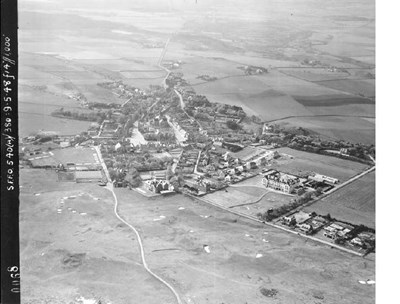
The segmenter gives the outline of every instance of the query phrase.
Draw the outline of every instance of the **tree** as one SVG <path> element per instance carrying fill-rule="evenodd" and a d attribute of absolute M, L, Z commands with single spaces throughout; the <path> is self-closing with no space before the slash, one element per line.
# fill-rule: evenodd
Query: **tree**
<path fill-rule="evenodd" d="M 297 195 L 300 196 L 304 194 L 305 192 L 304 188 L 299 188 L 297 191 Z"/>
<path fill-rule="evenodd" d="M 137 187 L 140 186 L 141 182 L 141 180 L 140 176 L 138 172 L 135 168 L 130 168 L 124 179 L 133 187 Z"/>
<path fill-rule="evenodd" d="M 322 187 L 318 187 L 315 192 L 316 196 L 320 196 L 323 192 L 323 188 Z"/>
<path fill-rule="evenodd" d="M 166 172 L 166 179 L 169 181 L 174 175 L 174 173 L 173 173 L 171 165 L 168 165 Z"/>
<path fill-rule="evenodd" d="M 237 130 L 241 129 L 241 126 L 234 121 L 232 120 L 228 120 L 226 123 L 227 127 L 233 130 Z"/>

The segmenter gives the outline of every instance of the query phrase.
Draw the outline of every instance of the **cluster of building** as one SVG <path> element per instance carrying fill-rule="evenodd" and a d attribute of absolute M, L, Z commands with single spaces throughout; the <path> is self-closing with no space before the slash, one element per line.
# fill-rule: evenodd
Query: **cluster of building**
<path fill-rule="evenodd" d="M 173 70 L 171 69 L 176 69 L 180 68 L 183 63 L 181 60 L 177 60 L 175 61 L 167 61 L 163 62 L 163 66 L 167 68 Z"/>
<path fill-rule="evenodd" d="M 315 173 L 306 177 L 301 177 L 294 175 L 281 172 L 275 169 L 271 169 L 264 173 L 262 181 L 263 185 L 269 188 L 289 194 L 294 193 L 299 193 L 299 191 L 316 190 L 318 189 L 321 193 L 328 191 L 333 188 L 335 184 L 339 183 L 338 179 Z"/>
<path fill-rule="evenodd" d="M 119 137 L 122 129 L 122 125 L 113 121 L 109 120 L 104 120 L 101 125 L 99 130 L 98 137 L 100 138 L 104 138 L 115 139 Z"/>
<path fill-rule="evenodd" d="M 291 227 L 293 229 L 308 235 L 313 235 L 321 231 L 320 236 L 333 242 L 344 246 L 351 247 L 359 251 L 361 250 L 368 251 L 373 250 L 375 246 L 375 232 L 371 229 L 361 226 L 354 225 L 333 219 L 329 216 L 322 216 L 315 213 L 308 213 L 300 211 L 289 216 L 285 216 L 281 218 L 281 222 L 283 225 Z"/>
<path fill-rule="evenodd" d="M 204 149 L 201 153 L 197 170 L 203 174 L 206 174 L 218 180 L 223 180 L 229 183 L 239 181 L 247 177 L 253 176 L 254 174 L 258 173 L 257 169 L 261 169 L 271 160 L 278 157 L 278 152 L 261 149 L 254 150 L 254 154 L 252 149 L 243 154 L 237 153 L 232 153 L 218 146 L 211 145 L 209 149 Z"/>
<path fill-rule="evenodd" d="M 270 188 L 286 193 L 293 193 L 297 189 L 300 187 L 300 178 L 296 176 L 280 172 L 276 170 L 272 169 L 265 173 L 262 182 L 265 187 Z"/>
<path fill-rule="evenodd" d="M 181 155 L 180 156 L 179 161 L 177 165 L 176 171 L 185 174 L 190 174 L 194 172 L 198 159 L 200 151 L 199 149 L 193 148 L 191 149 L 184 149 Z"/>
<path fill-rule="evenodd" d="M 173 193 L 175 189 L 173 185 L 171 185 L 168 181 L 164 179 L 160 179 L 154 178 L 155 179 L 147 180 L 144 183 L 147 189 L 152 192 L 162 194 Z"/>
<path fill-rule="evenodd" d="M 250 75 L 263 74 L 268 72 L 268 70 L 266 68 L 254 66 L 242 66 L 238 68 L 242 70 L 247 74 L 245 75 Z"/>
<path fill-rule="evenodd" d="M 210 192 L 211 188 L 211 182 L 207 180 L 201 179 L 203 178 L 199 178 L 196 180 L 185 180 L 183 188 L 187 191 L 188 191 L 192 194 L 197 195 L 202 195 L 207 193 Z"/>
<path fill-rule="evenodd" d="M 176 141 L 174 132 L 169 123 L 167 117 L 159 115 L 155 117 L 145 121 L 140 121 L 138 124 L 138 130 L 143 136 L 146 141 L 155 141 L 161 143 L 173 143 Z"/>

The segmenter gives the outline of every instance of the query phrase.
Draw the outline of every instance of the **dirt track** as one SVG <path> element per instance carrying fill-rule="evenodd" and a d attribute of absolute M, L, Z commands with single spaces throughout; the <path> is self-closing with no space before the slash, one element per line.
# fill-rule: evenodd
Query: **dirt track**
<path fill-rule="evenodd" d="M 176 195 L 163 198 L 149 199 L 133 191 L 117 188 L 116 193 L 119 200 L 119 212 L 126 221 L 137 228 L 142 237 L 146 261 L 153 272 L 171 284 L 181 296 L 184 303 L 265 303 L 269 300 L 260 293 L 260 287 L 279 290 L 273 303 L 374 303 L 374 286 L 359 285 L 358 280 L 374 279 L 375 261 L 352 256 L 271 228 L 259 225 L 199 204 L 184 196 Z M 135 234 L 127 227 L 118 221 L 113 213 L 114 203 L 110 192 L 100 186 L 69 183 L 57 183 L 54 171 L 24 170 L 22 171 L 21 206 L 21 256 L 23 296 L 23 303 L 73 303 L 77 297 L 100 298 L 113 304 L 124 303 L 176 303 L 172 294 L 167 288 L 144 271 L 141 261 Z M 64 199 L 61 215 L 56 212 L 63 198 L 77 195 L 71 199 Z M 209 245 L 210 253 L 204 252 L 203 245 Z M 256 254 L 263 254 L 259 259 Z"/>

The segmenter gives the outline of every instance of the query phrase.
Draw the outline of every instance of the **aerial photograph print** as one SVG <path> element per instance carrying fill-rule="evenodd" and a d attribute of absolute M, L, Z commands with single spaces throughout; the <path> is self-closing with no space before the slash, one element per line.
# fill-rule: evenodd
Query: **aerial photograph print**
<path fill-rule="evenodd" d="M 372 304 L 376 303 L 375 129 L 375 0 L 18 0 L 18 35 L 19 201 L 21 304 L 323 304 Z"/>

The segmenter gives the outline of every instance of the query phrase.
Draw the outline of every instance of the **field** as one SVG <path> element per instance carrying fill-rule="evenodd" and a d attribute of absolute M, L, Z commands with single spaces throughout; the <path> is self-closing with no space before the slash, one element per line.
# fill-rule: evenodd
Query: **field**
<path fill-rule="evenodd" d="M 53 157 L 59 161 L 59 162 L 64 164 L 69 163 L 80 164 L 89 163 L 93 164 L 97 163 L 96 158 L 97 160 L 97 155 L 94 149 L 90 148 L 67 148 L 63 149 L 58 149 L 51 152 L 55 155 Z"/>
<path fill-rule="evenodd" d="M 363 105 L 367 104 L 374 104 L 370 99 L 359 97 L 354 96 L 332 95 L 321 95 L 323 96 L 308 97 L 310 96 L 305 97 L 301 96 L 295 96 L 295 100 L 307 107 L 330 107 L 346 105 L 359 104 Z M 347 113 L 350 114 L 352 113 Z"/>
<path fill-rule="evenodd" d="M 291 126 L 308 128 L 328 138 L 367 143 L 375 143 L 375 102 L 365 102 L 360 94 L 374 99 L 375 51 L 375 2 L 371 0 L 333 1 L 303 0 L 270 1 L 248 0 L 244 6 L 239 0 L 165 1 L 118 1 L 118 5 L 104 0 L 58 1 L 19 1 L 20 97 L 20 137 L 41 129 L 74 135 L 87 130 L 90 123 L 52 117 L 48 114 L 56 107 L 73 108 L 81 106 L 70 95 L 83 94 L 89 102 L 125 102 L 96 83 L 117 80 L 142 88 L 162 83 L 162 72 L 156 72 L 164 44 L 170 39 L 163 62 L 180 59 L 183 63 L 180 69 L 196 91 L 213 101 L 241 106 L 250 115 L 257 115 L 264 121 L 292 117 L 277 122 Z M 280 230 L 243 219 L 182 195 L 147 198 L 134 191 L 117 188 L 120 215 L 137 228 L 143 237 L 144 249 L 149 267 L 174 287 L 186 304 L 227 303 L 277 303 L 372 304 L 375 300 L 375 286 L 358 284 L 358 280 L 375 279 L 374 255 L 362 259 Z M 79 296 L 112 304 L 139 303 L 176 303 L 170 291 L 149 275 L 143 268 L 135 235 L 115 217 L 113 197 L 109 191 L 97 185 L 57 181 L 57 175 L 51 171 L 21 169 L 21 266 L 24 303 L 76 303 Z M 279 160 L 271 166 L 286 172 L 297 173 L 312 170 L 344 181 L 362 171 L 366 166 L 340 159 L 282 148 L 283 153 L 294 155 L 293 159 Z M 374 211 L 370 186 L 375 177 L 367 176 L 332 195 L 331 214 L 340 218 L 348 215 L 357 221 L 371 221 Z M 268 191 L 262 188 L 231 187 L 214 195 L 216 202 L 229 205 L 255 201 Z M 283 72 L 299 68 L 306 59 L 320 62 L 324 66 L 340 67 L 349 70 L 349 82 L 343 80 L 343 74 Z M 251 214 L 284 202 L 291 197 L 269 192 L 255 204 L 232 208 Z M 90 151 L 81 156 L 77 153 L 56 154 L 66 162 L 92 162 Z M 268 69 L 268 74 L 247 76 L 236 67 L 245 65 L 261 66 Z M 260 288 L 277 289 L 276 297 L 268 298 L 261 294 Z M 201 75 L 217 76 L 220 80 L 204 83 L 196 78 Z M 357 219 L 354 210 L 361 210 Z M 203 249 L 209 245 L 210 254 Z"/>
<path fill-rule="evenodd" d="M 209 194 L 205 195 L 203 198 L 214 203 L 221 205 L 225 207 L 231 208 L 238 205 L 245 205 L 250 204 L 260 199 L 267 192 L 268 192 L 266 188 L 246 186 L 244 187 L 230 187 L 226 189 L 226 191 L 222 190 Z"/>
<path fill-rule="evenodd" d="M 55 131 L 62 135 L 71 135 L 78 134 L 88 129 L 91 123 L 92 122 L 80 121 L 53 117 L 45 114 L 26 113 L 20 112 L 19 115 L 19 136 L 23 137 L 31 135 L 35 135 L 38 131 L 42 130 L 47 131 Z"/>
<path fill-rule="evenodd" d="M 375 171 L 366 175 L 325 198 L 312 205 L 305 208 L 305 212 L 310 212 L 315 211 L 316 213 L 324 215 L 330 213 L 332 217 L 355 224 L 362 224 L 371 228 L 375 228 Z"/>
<path fill-rule="evenodd" d="M 21 54 L 21 83 L 27 85 L 46 85 L 46 91 L 60 95 L 81 93 L 90 101 L 120 103 L 124 101 L 107 90 L 98 87 L 96 83 L 113 79 L 121 79 L 127 84 L 142 88 L 162 83 L 164 74 L 157 65 L 165 43 L 171 38 L 163 62 L 171 60 L 182 60 L 179 70 L 198 92 L 205 95 L 212 101 L 242 106 L 249 115 L 255 115 L 266 121 L 292 116 L 296 116 L 300 124 L 308 124 L 310 115 L 375 116 L 374 43 L 374 1 L 354 1 L 350 5 L 355 13 L 345 10 L 341 0 L 323 7 L 315 0 L 289 1 L 283 5 L 278 1 L 269 1 L 268 9 L 253 0 L 247 8 L 236 7 L 224 0 L 214 5 L 217 13 L 211 13 L 208 6 L 212 2 L 205 0 L 200 4 L 171 2 L 161 5 L 151 1 L 132 6 L 125 2 L 109 10 L 90 11 L 91 5 L 79 7 L 65 3 L 65 10 L 61 12 L 51 3 L 42 4 L 26 3 L 21 4 L 20 44 Z M 330 125 L 319 124 L 314 130 L 337 139 L 355 138 L 349 131 L 335 132 Z M 247 76 L 238 68 L 246 65 L 260 66 L 268 69 L 268 74 Z M 196 77 L 202 75 L 216 76 L 218 81 L 204 82 Z M 302 64 L 305 59 L 320 62 L 322 66 L 311 67 Z M 366 131 L 361 130 L 360 140 L 372 142 Z M 344 68 L 348 72 L 328 71 L 329 66 Z M 293 13 L 287 20 L 287 5 Z M 45 104 L 49 103 L 38 91 L 37 96 L 43 99 Z M 361 121 L 355 120 L 350 123 L 356 125 Z M 370 101 L 362 96 L 371 97 Z M 130 9 L 123 9 L 127 4 Z M 42 6 L 47 10 L 37 9 Z"/>
<path fill-rule="evenodd" d="M 58 183 L 56 173 L 49 171 L 23 169 L 21 178 L 20 237 L 22 283 L 24 287 L 22 303 L 76 303 L 77 298 L 102 300 L 108 303 L 128 303 L 132 301 L 139 303 L 154 303 L 155 290 L 158 299 L 165 302 L 172 301 L 172 297 L 159 282 L 153 280 L 140 264 L 140 255 L 131 253 L 137 248 L 137 243 L 127 228 L 121 225 L 112 212 L 112 195 L 96 185 L 69 183 Z"/>
<path fill-rule="evenodd" d="M 334 80 L 338 78 L 347 78 L 350 76 L 348 73 L 337 71 L 339 72 L 332 72 L 327 70 L 329 69 L 325 68 L 311 68 L 303 67 L 305 68 L 285 69 L 280 69 L 281 72 L 290 76 L 312 82 L 315 81 L 325 81 Z"/>
<path fill-rule="evenodd" d="M 368 165 L 363 164 L 334 157 L 305 152 L 291 149 L 289 148 L 278 148 L 279 153 L 286 154 L 293 156 L 293 159 L 276 160 L 270 167 L 287 173 L 289 173 L 297 175 L 302 173 L 313 172 L 336 178 L 341 182 L 343 182 L 360 173 L 366 169 Z"/>
<path fill-rule="evenodd" d="M 137 227 L 142 235 L 148 264 L 151 269 L 174 286 L 186 303 L 206 303 L 218 301 L 231 303 L 258 302 L 265 301 L 260 292 L 261 287 L 278 289 L 275 303 L 286 303 L 313 302 L 319 296 L 324 298 L 324 303 L 338 303 L 337 287 L 342 290 L 340 298 L 342 303 L 373 303 L 374 287 L 358 284 L 359 279 L 374 278 L 375 261 L 368 259 L 361 259 L 306 240 L 275 229 L 249 222 L 178 195 L 154 199 L 148 199 L 133 191 L 118 189 L 117 194 L 120 201 L 119 211 L 126 220 Z M 140 262 L 137 244 L 133 233 L 114 217 L 112 198 L 108 191 L 96 185 L 90 185 L 57 182 L 56 174 L 51 171 L 23 169 L 21 177 L 21 269 L 24 287 L 23 303 L 41 303 L 46 299 L 51 299 L 52 303 L 64 303 L 80 297 L 100 299 L 115 304 L 133 301 L 143 303 L 172 302 L 171 293 L 144 272 Z M 202 250 L 205 243 L 210 249 L 210 255 Z"/>
<path fill-rule="evenodd" d="M 52 149 L 52 151 L 46 152 L 40 155 L 32 156 L 28 157 L 34 167 L 41 167 L 50 166 L 54 167 L 60 164 L 66 165 L 67 163 L 71 163 L 77 165 L 88 165 L 90 166 L 95 165 L 99 165 L 98 157 L 94 149 L 88 148 L 83 148 L 82 147 L 78 148 Z"/>
<path fill-rule="evenodd" d="M 343 91 L 357 95 L 362 95 L 368 97 L 375 97 L 375 79 L 371 80 L 359 80 L 347 79 L 345 80 L 320 81 L 318 83 L 321 85 L 338 90 Z"/>
<path fill-rule="evenodd" d="M 331 116 L 327 116 L 324 114 L 320 116 L 303 118 L 302 117 L 285 119 L 285 120 L 276 121 L 275 123 L 279 123 L 283 125 L 302 127 L 316 132 L 323 136 L 321 138 L 332 139 L 336 139 L 348 141 L 356 143 L 375 144 L 375 124 L 373 120 L 361 117 Z M 346 107 L 342 110 L 345 112 Z"/>

